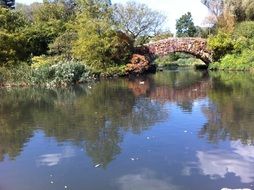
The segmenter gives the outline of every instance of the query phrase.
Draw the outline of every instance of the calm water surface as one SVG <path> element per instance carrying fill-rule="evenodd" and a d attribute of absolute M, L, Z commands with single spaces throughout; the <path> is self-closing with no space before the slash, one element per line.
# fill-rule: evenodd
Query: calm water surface
<path fill-rule="evenodd" d="M 139 190 L 213 190 L 225 188 L 245 188 L 254 189 L 254 75 L 235 73 L 205 73 L 188 70 L 181 71 L 168 71 L 143 78 L 133 80 L 127 79 L 110 80 L 66 90 L 18 89 L 0 90 L 0 190 Z"/>

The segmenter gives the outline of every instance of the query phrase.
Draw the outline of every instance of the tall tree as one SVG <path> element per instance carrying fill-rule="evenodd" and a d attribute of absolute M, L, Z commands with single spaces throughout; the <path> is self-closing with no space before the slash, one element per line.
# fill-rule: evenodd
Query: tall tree
<path fill-rule="evenodd" d="M 221 17 L 223 17 L 224 14 L 232 14 L 237 22 L 241 22 L 247 20 L 254 20 L 254 1 L 252 0 L 201 0 L 202 3 L 207 7 L 210 12 L 210 16 L 207 18 L 209 19 L 213 18 L 213 23 L 217 23 Z"/>
<path fill-rule="evenodd" d="M 85 9 L 78 14 L 76 19 L 73 23 L 72 29 L 77 33 L 77 40 L 75 40 L 73 47 L 73 51 L 75 58 L 85 61 L 86 64 L 95 69 L 102 69 L 104 70 L 113 65 L 122 64 L 128 56 L 130 50 L 127 46 L 132 45 L 128 42 L 128 38 L 122 39 L 126 37 L 115 30 L 115 26 L 112 17 L 112 9 L 106 4 L 100 0 L 83 0 L 83 6 L 81 6 Z"/>
<path fill-rule="evenodd" d="M 201 0 L 202 3 L 207 7 L 211 14 L 213 14 L 215 17 L 219 17 L 223 12 L 224 4 L 224 0 Z"/>
<path fill-rule="evenodd" d="M 176 33 L 177 37 L 194 37 L 196 35 L 197 31 L 197 30 L 194 24 L 191 13 L 189 12 L 187 12 L 187 13 L 183 15 L 177 20 L 176 25 L 176 31 L 177 31 Z"/>
<path fill-rule="evenodd" d="M 149 7 L 144 4 L 140 4 L 135 2 L 127 2 L 124 6 L 124 4 L 115 4 L 114 18 L 118 25 L 119 29 L 126 33 L 132 38 L 135 40 L 141 37 L 146 37 L 153 36 L 157 34 L 161 31 L 162 24 L 166 21 L 166 17 L 160 13 L 156 11 L 151 10 Z"/>
<path fill-rule="evenodd" d="M 229 9 L 234 15 L 236 19 L 236 21 L 241 22 L 241 21 L 250 20 L 254 20 L 254 1 L 252 0 L 225 0 L 225 8 Z"/>
<path fill-rule="evenodd" d="M 209 15 L 204 19 L 205 23 L 209 25 L 210 28 L 215 27 L 219 20 L 219 17 L 223 14 L 224 8 L 224 0 L 201 0 L 202 3 L 207 7 L 209 11 Z"/>
<path fill-rule="evenodd" d="M 27 23 L 26 20 L 23 15 L 19 12 L 4 8 L 0 7 L 0 66 L 14 63 L 15 63 L 19 60 L 25 61 L 28 55 L 26 51 L 25 41 L 23 29 L 27 27 Z"/>

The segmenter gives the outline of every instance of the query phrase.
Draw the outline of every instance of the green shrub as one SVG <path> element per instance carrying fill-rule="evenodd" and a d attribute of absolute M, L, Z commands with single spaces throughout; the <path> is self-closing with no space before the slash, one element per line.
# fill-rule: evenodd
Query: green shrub
<path fill-rule="evenodd" d="M 253 69 L 254 67 L 254 51 L 248 50 L 243 50 L 243 52 L 239 54 L 229 54 L 222 58 L 220 62 L 215 62 L 210 64 L 209 68 L 213 70 L 215 69 L 224 70 L 230 70 L 245 71 L 249 71 Z"/>
<path fill-rule="evenodd" d="M 217 35 L 209 37 L 208 40 L 208 44 L 209 48 L 213 51 L 213 58 L 215 61 L 219 61 L 221 58 L 227 54 L 231 53 L 234 49 L 234 41 L 231 34 L 225 33 L 221 31 L 219 31 Z"/>
<path fill-rule="evenodd" d="M 234 33 L 235 38 L 236 37 L 240 37 L 240 36 L 250 39 L 250 38 L 254 38 L 254 21 L 246 21 L 239 23 L 236 27 Z"/>
<path fill-rule="evenodd" d="M 40 85 L 45 86 L 43 85 L 50 86 L 65 86 L 74 84 L 79 83 L 86 82 L 91 79 L 91 75 L 90 71 L 84 64 L 79 62 L 70 61 L 68 62 L 61 62 L 56 64 L 50 65 L 45 65 L 32 70 L 31 82 L 36 85 Z"/>
<path fill-rule="evenodd" d="M 237 52 L 241 52 L 244 49 L 254 49 L 254 22 L 252 21 L 247 21 L 240 23 L 236 26 L 233 36 L 236 41 L 235 46 L 236 47 L 234 47 Z"/>

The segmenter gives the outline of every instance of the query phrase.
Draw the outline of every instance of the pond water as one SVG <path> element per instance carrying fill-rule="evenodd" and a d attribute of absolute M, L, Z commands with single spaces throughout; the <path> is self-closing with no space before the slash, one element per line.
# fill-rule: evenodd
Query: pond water
<path fill-rule="evenodd" d="M 0 90 L 0 190 L 59 190 L 63 189 L 78 190 L 193 190 L 201 189 L 210 190 L 226 188 L 243 188 L 254 189 L 254 75 L 243 73 L 215 73 L 199 72 L 190 70 L 160 72 L 154 75 L 133 79 L 114 79 L 64 90 L 28 89 L 18 89 Z"/>

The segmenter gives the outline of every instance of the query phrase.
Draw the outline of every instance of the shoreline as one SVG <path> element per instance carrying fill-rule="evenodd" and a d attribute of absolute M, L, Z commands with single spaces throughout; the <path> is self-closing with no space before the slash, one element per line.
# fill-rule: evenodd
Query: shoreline
<path fill-rule="evenodd" d="M 43 88 L 47 89 L 56 88 L 65 88 L 72 87 L 78 85 L 88 84 L 95 83 L 102 80 L 118 79 L 123 78 L 137 78 L 141 76 L 145 76 L 150 74 L 154 74 L 158 72 L 168 71 L 181 69 L 182 68 L 187 68 L 199 71 L 203 71 L 205 70 L 213 72 L 217 72 L 236 73 L 242 73 L 246 72 L 249 73 L 254 74 L 254 69 L 252 70 L 242 70 L 226 69 L 228 70 L 222 69 L 209 69 L 209 67 L 206 69 L 202 67 L 201 68 L 197 67 L 194 65 L 175 65 L 175 64 L 170 67 L 167 65 L 163 67 L 156 66 L 156 71 L 154 72 L 147 72 L 140 74 L 133 73 L 131 74 L 127 74 L 123 75 L 119 74 L 109 75 L 111 76 L 104 75 L 93 77 L 93 79 L 89 79 L 88 81 L 84 81 L 70 84 L 64 83 L 61 84 L 63 85 L 51 85 L 48 83 L 43 83 L 38 85 L 34 84 L 30 84 L 27 82 L 20 82 L 14 83 L 12 82 L 0 83 L 0 89 L 22 88 Z"/>

